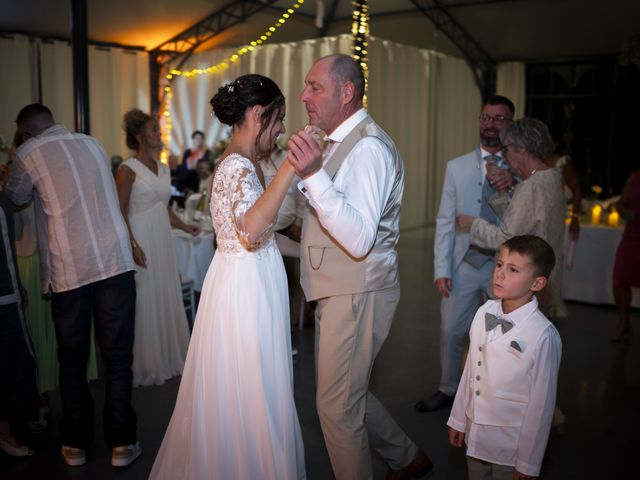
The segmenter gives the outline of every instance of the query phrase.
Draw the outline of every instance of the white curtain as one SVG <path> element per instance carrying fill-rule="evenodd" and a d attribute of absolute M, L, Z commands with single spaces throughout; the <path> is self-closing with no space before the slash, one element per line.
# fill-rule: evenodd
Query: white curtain
<path fill-rule="evenodd" d="M 497 70 L 496 93 L 508 97 L 514 103 L 516 110 L 515 118 L 520 118 L 525 115 L 526 101 L 526 64 L 523 62 L 502 62 L 497 65 Z"/>
<path fill-rule="evenodd" d="M 423 226 L 434 222 L 439 202 L 446 161 L 472 149 L 478 140 L 478 116 L 481 106 L 481 98 L 471 71 L 464 60 L 431 51 L 419 49 L 371 37 L 369 44 L 369 76 L 368 109 L 374 119 L 393 137 L 405 162 L 405 192 L 401 225 L 403 229 Z M 229 134 L 212 115 L 208 102 L 220 86 L 245 73 L 259 73 L 270 77 L 279 84 L 287 100 L 287 113 L 285 121 L 287 132 L 296 131 L 306 124 L 307 116 L 299 97 L 306 73 L 316 58 L 332 53 L 351 53 L 351 35 L 342 35 L 292 43 L 265 45 L 244 56 L 221 73 L 188 78 L 178 77 L 173 84 L 174 97 L 171 105 L 173 124 L 171 150 L 175 156 L 189 146 L 192 130 L 202 130 L 206 133 L 208 146 L 212 146 Z M 182 70 L 205 67 L 216 63 L 231 55 L 236 50 L 219 50 L 205 52 L 195 55 L 183 66 Z"/>
<path fill-rule="evenodd" d="M 37 96 L 37 80 L 36 53 L 33 42 L 29 38 L 20 36 L 5 38 L 0 38 L 0 56 L 3 64 L 0 70 L 0 135 L 5 143 L 11 143 L 16 128 L 15 123 L 16 115 L 22 107 L 32 102 Z M 0 162 L 4 163 L 8 159 L 3 152 L 0 156 Z"/>
<path fill-rule="evenodd" d="M 51 109 L 57 122 L 64 124 L 70 131 L 74 130 L 72 47 L 67 42 L 47 41 L 17 35 L 0 39 L 0 56 L 9 68 L 0 69 L 0 135 L 10 140 L 15 130 L 15 117 L 20 109 L 27 104 L 40 101 Z M 88 51 L 89 61 L 90 124 L 91 134 L 101 142 L 108 155 L 118 154 L 126 156 L 129 152 L 125 144 L 121 127 L 123 114 L 128 110 L 136 107 L 148 112 L 150 108 L 148 53 L 116 48 L 105 48 L 90 46 Z"/>

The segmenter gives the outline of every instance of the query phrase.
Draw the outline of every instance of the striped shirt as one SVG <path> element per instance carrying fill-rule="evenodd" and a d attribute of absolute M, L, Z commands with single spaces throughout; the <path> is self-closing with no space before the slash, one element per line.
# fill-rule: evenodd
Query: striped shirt
<path fill-rule="evenodd" d="M 28 203 L 35 193 L 42 207 L 36 220 L 41 261 L 41 277 L 43 291 L 64 292 L 135 269 L 128 232 L 120 210 L 115 185 L 106 154 L 100 144 L 93 137 L 69 132 L 63 125 L 55 124 L 23 144 L 16 150 L 12 175 L 4 190 L 7 196 L 17 205 Z"/>

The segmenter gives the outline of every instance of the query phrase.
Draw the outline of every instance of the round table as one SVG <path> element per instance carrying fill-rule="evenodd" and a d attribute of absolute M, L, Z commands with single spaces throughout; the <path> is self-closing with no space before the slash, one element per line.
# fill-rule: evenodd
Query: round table
<path fill-rule="evenodd" d="M 213 243 L 214 239 L 213 231 L 203 231 L 197 237 L 177 229 L 172 229 L 172 236 L 174 240 L 178 262 L 179 271 L 182 276 L 191 278 L 194 282 L 194 290 L 200 292 L 202 289 L 203 282 L 209 267 L 215 251 Z"/>

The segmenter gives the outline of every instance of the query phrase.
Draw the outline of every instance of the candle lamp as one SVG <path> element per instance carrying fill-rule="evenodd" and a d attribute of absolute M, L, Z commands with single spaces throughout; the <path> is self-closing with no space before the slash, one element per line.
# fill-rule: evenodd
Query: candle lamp
<path fill-rule="evenodd" d="M 592 207 L 591 214 L 591 223 L 594 224 L 599 224 L 602 211 L 602 207 L 597 204 Z"/>
<path fill-rule="evenodd" d="M 619 225 L 619 214 L 615 208 L 614 207 L 610 213 L 609 212 L 608 219 L 608 225 L 612 227 L 618 227 Z"/>

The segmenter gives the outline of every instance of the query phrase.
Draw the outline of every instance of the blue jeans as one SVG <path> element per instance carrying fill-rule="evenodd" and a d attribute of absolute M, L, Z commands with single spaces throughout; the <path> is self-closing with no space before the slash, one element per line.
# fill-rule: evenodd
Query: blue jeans
<path fill-rule="evenodd" d="M 87 382 L 87 363 L 89 358 L 91 321 L 93 317 L 96 340 L 100 348 L 105 378 L 105 399 L 103 415 L 106 442 L 110 448 L 135 443 L 137 418 L 131 406 L 132 386 L 132 369 L 136 291 L 133 270 L 68 291 L 52 294 L 52 313 L 58 345 L 59 373 L 63 413 L 61 428 L 62 441 L 64 445 L 85 449 L 93 439 L 94 410 L 92 397 Z"/>
<path fill-rule="evenodd" d="M 12 433 L 22 441 L 26 440 L 27 428 L 27 422 L 39 406 L 39 399 L 36 378 L 36 363 L 20 304 L 14 303 L 0 306 L 0 417 L 10 422 Z"/>

